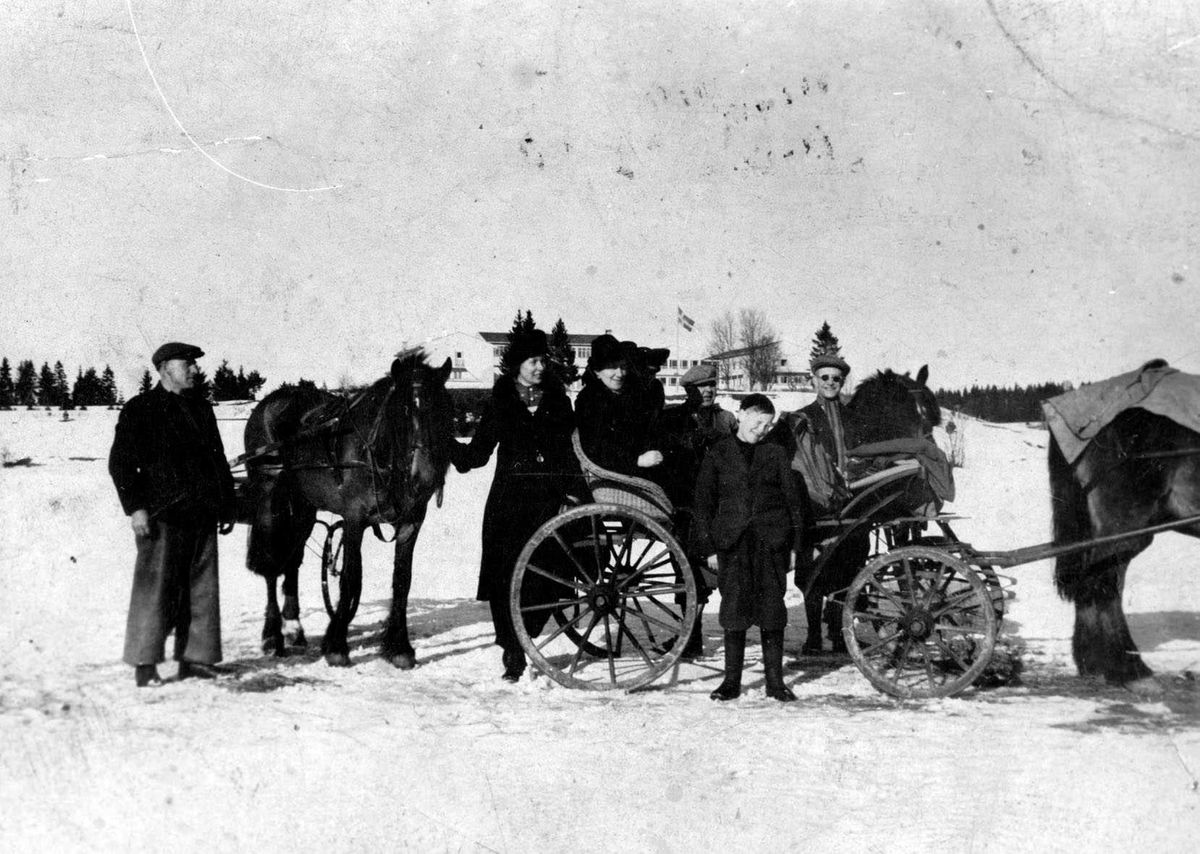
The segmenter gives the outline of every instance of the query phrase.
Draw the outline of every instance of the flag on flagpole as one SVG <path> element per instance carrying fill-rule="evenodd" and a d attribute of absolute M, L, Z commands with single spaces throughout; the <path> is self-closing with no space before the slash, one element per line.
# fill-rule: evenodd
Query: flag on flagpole
<path fill-rule="evenodd" d="M 693 330 L 695 322 L 692 318 L 683 313 L 682 308 L 677 306 L 677 323 L 689 332 Z"/>

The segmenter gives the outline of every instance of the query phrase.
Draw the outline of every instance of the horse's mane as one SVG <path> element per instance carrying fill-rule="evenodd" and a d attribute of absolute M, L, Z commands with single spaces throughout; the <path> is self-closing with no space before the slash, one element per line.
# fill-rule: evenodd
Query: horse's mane
<path fill-rule="evenodd" d="M 847 406 L 853 444 L 864 444 L 911 436 L 923 417 L 931 427 L 941 423 L 941 410 L 935 396 L 923 382 L 923 370 L 917 380 L 888 368 L 875 373 L 860 383 Z"/>

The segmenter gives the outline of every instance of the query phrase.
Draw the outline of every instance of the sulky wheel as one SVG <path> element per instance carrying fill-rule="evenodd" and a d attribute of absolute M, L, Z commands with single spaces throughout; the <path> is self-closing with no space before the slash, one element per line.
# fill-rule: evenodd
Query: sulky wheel
<path fill-rule="evenodd" d="M 510 607 L 516 632 L 524 650 L 537 668 L 564 686 L 591 690 L 634 689 L 647 685 L 676 664 L 698 611 L 695 582 L 682 547 L 661 523 L 634 509 L 611 504 L 590 504 L 572 508 L 545 523 L 529 540 L 517 560 L 510 590 Z"/>
<path fill-rule="evenodd" d="M 989 586 L 972 567 L 948 552 L 926 546 L 909 546 L 884 554 L 868 563 L 847 590 L 842 630 L 849 651 L 857 666 L 874 686 L 884 692 L 904 699 L 952 696 L 970 686 L 985 669 L 992 653 L 999 626 Z"/>
<path fill-rule="evenodd" d="M 995 567 L 989 565 L 975 564 L 975 571 L 979 574 L 986 585 L 991 599 L 996 616 L 998 631 L 1002 623 L 1006 608 L 1006 597 L 1001 579 L 997 573 Z M 943 536 L 922 536 L 914 541 L 914 545 L 923 545 L 951 552 L 957 556 L 961 555 L 961 543 L 956 539 Z"/>
<path fill-rule="evenodd" d="M 341 595 L 341 582 L 344 557 L 342 546 L 342 534 L 343 522 L 339 520 L 327 526 L 327 532 L 321 554 L 321 576 L 322 594 L 327 612 L 331 619 L 335 616 Z M 359 594 L 355 593 L 351 596 L 348 619 L 352 621 L 359 603 Z"/>

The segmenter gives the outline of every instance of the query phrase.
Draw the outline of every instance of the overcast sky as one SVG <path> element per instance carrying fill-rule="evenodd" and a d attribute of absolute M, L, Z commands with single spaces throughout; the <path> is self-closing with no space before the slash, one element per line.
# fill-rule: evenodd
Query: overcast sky
<path fill-rule="evenodd" d="M 1104 378 L 1158 355 L 1200 373 L 1196 288 L 1200 192 L 1200 14 L 1183 2 L 655 2 L 396 3 L 265 0 L 54 2 L 16 0 L 0 53 L 0 154 L 5 160 L 0 356 L 113 367 L 128 394 L 158 343 L 178 338 L 206 348 L 210 373 L 222 356 L 277 381 L 299 377 L 364 380 L 384 373 L 395 349 L 445 331 L 504 330 L 519 307 L 548 328 L 560 315 L 574 332 L 604 331 L 702 356 L 711 319 L 740 306 L 765 310 L 783 339 L 806 349 L 816 329 L 828 319 L 856 372 L 930 364 L 933 386 Z M 698 321 L 695 333 L 676 332 L 677 305 Z"/>

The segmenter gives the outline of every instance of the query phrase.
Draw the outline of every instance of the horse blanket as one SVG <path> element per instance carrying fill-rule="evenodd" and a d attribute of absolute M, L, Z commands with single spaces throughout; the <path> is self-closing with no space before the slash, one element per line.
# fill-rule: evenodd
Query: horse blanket
<path fill-rule="evenodd" d="M 1140 408 L 1165 417 L 1193 431 L 1200 432 L 1200 376 L 1185 373 L 1170 367 L 1163 360 L 1155 360 L 1136 370 L 1105 380 L 1084 385 L 1077 389 L 1043 401 L 1042 406 L 1047 423 L 1068 463 L 1073 464 L 1096 435 L 1125 409 Z"/>

